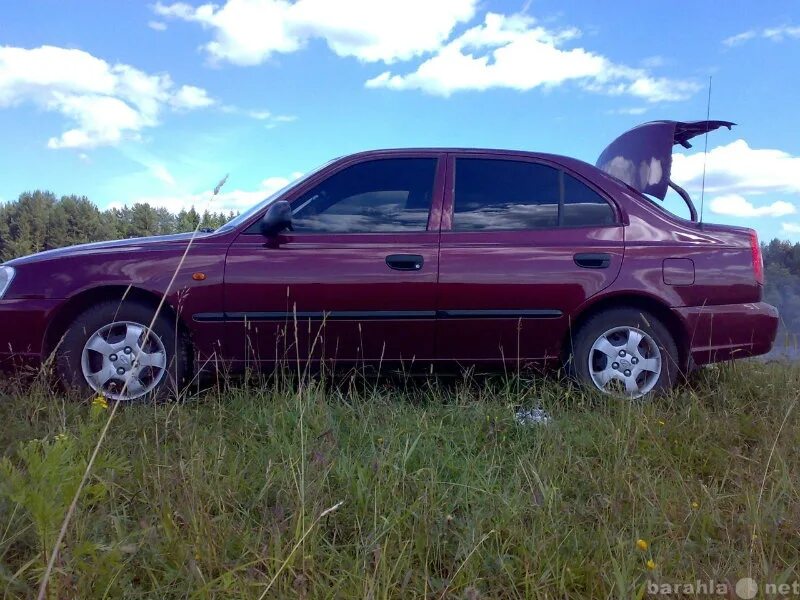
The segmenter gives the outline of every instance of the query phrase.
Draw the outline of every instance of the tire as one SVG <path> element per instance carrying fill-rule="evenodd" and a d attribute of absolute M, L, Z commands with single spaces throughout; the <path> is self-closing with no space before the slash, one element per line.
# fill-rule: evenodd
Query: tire
<path fill-rule="evenodd" d="M 608 309 L 591 317 L 582 325 L 574 336 L 573 352 L 570 361 L 570 371 L 578 382 L 592 389 L 633 399 L 670 391 L 677 382 L 680 374 L 678 349 L 674 339 L 662 322 L 647 312 L 632 308 Z M 641 341 L 636 345 L 637 336 L 641 336 Z M 635 354 L 630 353 L 635 348 Z"/>
<path fill-rule="evenodd" d="M 190 371 L 190 359 L 189 344 L 166 315 L 160 314 L 153 323 L 154 306 L 133 300 L 102 302 L 87 309 L 76 317 L 67 329 L 56 352 L 56 371 L 63 386 L 78 391 L 82 396 L 102 395 L 110 399 L 129 402 L 150 399 L 164 400 L 171 394 L 176 395 L 186 385 Z M 152 323 L 152 328 L 148 334 L 147 328 Z"/>

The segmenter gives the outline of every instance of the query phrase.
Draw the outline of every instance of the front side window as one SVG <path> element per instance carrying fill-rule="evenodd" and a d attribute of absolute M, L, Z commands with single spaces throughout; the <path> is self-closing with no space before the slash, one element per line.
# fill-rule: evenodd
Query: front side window
<path fill-rule="evenodd" d="M 342 233 L 419 232 L 426 230 L 432 199 L 437 158 L 399 158 L 395 159 L 380 159 L 356 164 L 334 174 L 293 202 L 292 224 L 296 232 L 323 233 Z"/>
<path fill-rule="evenodd" d="M 459 158 L 456 162 L 453 225 L 454 231 L 521 230 L 584 226 L 599 226 L 612 224 L 616 221 L 611 206 L 596 192 L 572 176 L 556 168 L 540 163 L 510 160 Z"/>

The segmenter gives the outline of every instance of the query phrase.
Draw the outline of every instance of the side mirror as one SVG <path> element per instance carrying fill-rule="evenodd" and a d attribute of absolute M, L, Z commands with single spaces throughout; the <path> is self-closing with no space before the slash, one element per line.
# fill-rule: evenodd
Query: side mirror
<path fill-rule="evenodd" d="M 267 237 L 273 237 L 285 230 L 292 230 L 292 216 L 291 207 L 289 203 L 285 201 L 275 201 L 268 209 L 261 221 L 260 225 L 261 233 Z"/>

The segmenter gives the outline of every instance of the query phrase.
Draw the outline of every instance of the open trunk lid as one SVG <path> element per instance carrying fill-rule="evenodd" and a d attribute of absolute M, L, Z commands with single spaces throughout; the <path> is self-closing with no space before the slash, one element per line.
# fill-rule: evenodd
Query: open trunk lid
<path fill-rule="evenodd" d="M 690 149 L 689 140 L 695 137 L 722 127 L 730 129 L 735 123 L 724 121 L 705 121 L 683 122 L 665 120 L 645 123 L 622 134 L 606 147 L 596 162 L 597 167 L 641 192 L 662 200 L 665 198 L 670 181 L 673 145 L 679 144 Z"/>

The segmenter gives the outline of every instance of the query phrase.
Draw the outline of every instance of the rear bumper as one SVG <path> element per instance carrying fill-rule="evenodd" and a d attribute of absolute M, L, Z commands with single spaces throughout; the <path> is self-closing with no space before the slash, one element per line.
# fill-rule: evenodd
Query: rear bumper
<path fill-rule="evenodd" d="M 61 300 L 43 299 L 6 299 L 0 301 L 0 370 L 5 371 L 25 366 L 36 366 L 41 363 L 44 339 L 49 319 Z"/>
<path fill-rule="evenodd" d="M 673 309 L 685 324 L 688 337 L 691 359 L 698 365 L 765 354 L 771 350 L 776 336 L 779 320 L 778 312 L 775 307 L 763 302 L 757 303 L 690 307 L 678 307 Z"/>

